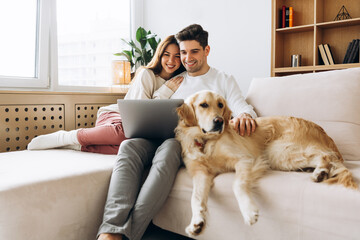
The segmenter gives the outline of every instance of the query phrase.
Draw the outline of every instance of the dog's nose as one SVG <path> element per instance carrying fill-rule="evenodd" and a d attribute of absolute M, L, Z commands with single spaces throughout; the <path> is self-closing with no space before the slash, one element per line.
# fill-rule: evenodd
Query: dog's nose
<path fill-rule="evenodd" d="M 213 120 L 214 126 L 215 128 L 219 128 L 222 127 L 223 123 L 223 118 L 219 117 L 215 117 Z"/>

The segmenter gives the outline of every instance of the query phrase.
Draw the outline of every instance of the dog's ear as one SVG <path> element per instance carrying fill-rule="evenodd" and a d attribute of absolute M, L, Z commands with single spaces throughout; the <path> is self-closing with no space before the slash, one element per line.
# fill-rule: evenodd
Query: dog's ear
<path fill-rule="evenodd" d="M 193 108 L 185 103 L 184 102 L 181 106 L 176 109 L 179 117 L 180 121 L 182 121 L 188 126 L 196 126 L 197 124 L 197 122 Z"/>
<path fill-rule="evenodd" d="M 229 105 L 225 104 L 224 113 L 224 115 L 223 115 L 225 123 L 228 124 L 229 121 L 231 120 L 232 112 L 228 106 Z"/>

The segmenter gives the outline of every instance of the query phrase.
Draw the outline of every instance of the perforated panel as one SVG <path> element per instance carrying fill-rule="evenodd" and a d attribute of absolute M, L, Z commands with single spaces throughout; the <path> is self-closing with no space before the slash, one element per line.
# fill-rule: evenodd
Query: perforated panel
<path fill-rule="evenodd" d="M 2 143 L 0 146 L 0 152 L 19 150 L 24 150 L 29 142 L 36 136 L 64 129 L 64 105 L 0 105 L 0 142 Z"/>
<path fill-rule="evenodd" d="M 86 104 L 84 105 L 76 104 L 75 111 L 76 121 L 76 129 L 81 128 L 85 128 L 94 127 L 96 122 L 97 116 L 97 112 L 100 107 L 108 105 L 109 104 Z"/>

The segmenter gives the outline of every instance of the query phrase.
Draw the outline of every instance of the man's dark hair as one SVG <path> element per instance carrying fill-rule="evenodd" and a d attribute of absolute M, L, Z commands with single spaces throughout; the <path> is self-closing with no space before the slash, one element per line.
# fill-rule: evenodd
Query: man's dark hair
<path fill-rule="evenodd" d="M 189 40 L 194 40 L 198 41 L 200 45 L 204 48 L 208 45 L 208 32 L 204 30 L 203 29 L 200 24 L 193 24 L 185 28 L 176 34 L 175 36 L 178 42 Z"/>

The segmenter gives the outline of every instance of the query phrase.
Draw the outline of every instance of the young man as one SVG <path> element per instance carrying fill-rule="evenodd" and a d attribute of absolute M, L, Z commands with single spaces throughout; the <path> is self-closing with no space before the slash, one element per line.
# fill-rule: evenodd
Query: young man
<path fill-rule="evenodd" d="M 185 98 L 198 91 L 203 90 L 212 90 L 223 96 L 227 101 L 231 110 L 233 111 L 234 117 L 230 122 L 238 133 L 243 136 L 245 132 L 249 135 L 255 130 L 256 126 L 254 119 L 256 115 L 251 106 L 247 104 L 233 76 L 228 75 L 209 66 L 207 62 L 207 58 L 210 52 L 210 47 L 208 44 L 208 32 L 203 30 L 201 26 L 197 24 L 193 24 L 182 30 L 175 36 L 179 43 L 180 49 L 181 61 L 187 71 L 181 74 L 184 78 L 184 79 L 178 90 L 173 94 L 171 98 Z"/>
<path fill-rule="evenodd" d="M 181 165 L 181 145 L 174 139 L 168 139 L 162 143 L 161 142 L 138 138 L 126 140 L 121 144 L 111 179 L 104 214 L 104 218 L 99 230 L 99 240 L 120 240 L 125 239 L 140 240 L 151 220 L 161 208 L 170 192 L 178 170 Z M 225 97 L 235 116 L 230 122 L 240 134 L 251 134 L 255 129 L 255 122 L 252 117 L 257 117 L 252 107 L 246 103 L 234 78 L 209 66 L 206 61 L 210 51 L 208 44 L 208 33 L 199 25 L 194 24 L 179 32 L 176 36 L 180 46 L 181 60 L 187 71 L 181 74 L 184 78 L 180 86 L 170 98 L 186 98 L 199 90 L 213 90 Z M 152 163 L 149 175 L 140 190 L 140 183 L 144 168 Z M 137 196 L 138 188 L 140 191 Z"/>

